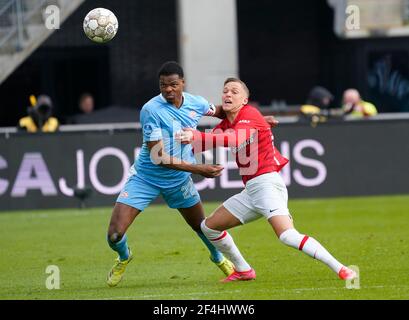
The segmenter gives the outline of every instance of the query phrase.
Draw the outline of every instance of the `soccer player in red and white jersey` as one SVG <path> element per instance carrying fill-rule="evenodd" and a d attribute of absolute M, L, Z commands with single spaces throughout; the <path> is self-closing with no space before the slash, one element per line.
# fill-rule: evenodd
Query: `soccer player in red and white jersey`
<path fill-rule="evenodd" d="M 223 280 L 223 282 L 255 279 L 256 273 L 246 261 L 235 244 L 231 235 L 225 230 L 247 223 L 264 216 L 271 225 L 280 241 L 289 246 L 293 247 L 326 264 L 344 280 L 357 278 L 356 272 L 339 262 L 317 241 L 313 238 L 300 233 L 294 228 L 293 221 L 287 206 L 288 197 L 287 189 L 278 171 L 289 162 L 274 146 L 272 133 L 270 128 L 259 111 L 248 104 L 249 91 L 245 83 L 235 78 L 228 78 L 224 84 L 222 99 L 222 105 L 227 117 L 213 129 L 212 133 L 206 133 L 186 128 L 176 137 L 183 143 L 192 143 L 196 153 L 215 147 L 230 147 L 232 152 L 236 154 L 236 161 L 245 186 L 244 190 L 228 199 L 205 220 L 201 224 L 202 231 L 213 244 L 217 248 L 231 260 L 235 267 L 235 272 Z"/>

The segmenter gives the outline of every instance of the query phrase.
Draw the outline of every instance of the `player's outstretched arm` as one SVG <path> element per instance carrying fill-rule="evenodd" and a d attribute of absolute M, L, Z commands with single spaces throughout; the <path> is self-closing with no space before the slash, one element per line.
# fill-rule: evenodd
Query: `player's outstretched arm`
<path fill-rule="evenodd" d="M 274 116 L 270 115 L 268 116 L 264 116 L 265 121 L 269 124 L 271 128 L 272 128 L 276 127 L 279 123 L 279 122 Z"/>
<path fill-rule="evenodd" d="M 176 135 L 175 139 L 179 140 L 182 143 L 192 143 L 195 153 L 201 152 L 218 147 L 238 147 L 248 139 L 254 133 L 254 129 L 242 129 L 237 131 L 233 130 L 229 130 L 225 132 L 218 132 L 217 129 L 210 133 L 200 131 L 189 128 L 184 128 L 181 132 Z"/>
<path fill-rule="evenodd" d="M 191 128 L 185 128 L 181 131 L 175 134 L 175 140 L 178 141 L 183 144 L 190 144 L 192 145 L 193 153 L 201 153 L 207 150 L 214 149 L 216 146 L 212 143 L 208 141 L 202 140 L 201 136 L 202 132 L 198 130 L 195 130 Z"/>
<path fill-rule="evenodd" d="M 158 165 L 177 170 L 189 172 L 201 175 L 207 178 L 213 178 L 221 175 L 221 171 L 225 168 L 219 165 L 201 164 L 192 164 L 177 158 L 171 156 L 164 151 L 162 139 L 158 141 L 147 142 L 148 147 L 150 151 L 151 158 L 154 163 Z"/>

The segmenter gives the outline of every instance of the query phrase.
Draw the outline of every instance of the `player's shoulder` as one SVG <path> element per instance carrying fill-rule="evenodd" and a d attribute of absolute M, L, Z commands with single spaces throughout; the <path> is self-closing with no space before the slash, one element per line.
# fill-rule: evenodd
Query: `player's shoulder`
<path fill-rule="evenodd" d="M 241 114 L 240 112 L 241 117 L 247 117 L 253 119 L 258 119 L 263 118 L 263 116 L 259 110 L 255 107 L 250 105 L 245 105 L 243 108 Z"/>
<path fill-rule="evenodd" d="M 270 128 L 260 111 L 255 107 L 250 105 L 246 105 L 239 114 L 239 118 L 238 119 L 237 124 L 242 124 L 252 126 L 254 126 L 259 129 L 263 128 Z"/>
<path fill-rule="evenodd" d="M 195 105 L 199 105 L 208 104 L 208 101 L 203 97 L 199 95 L 195 95 L 185 92 L 183 94 L 186 104 L 187 103 Z"/>
<path fill-rule="evenodd" d="M 162 107 L 164 103 L 164 99 L 163 98 L 160 94 L 152 98 L 147 102 L 144 104 L 141 110 L 143 112 L 153 113 L 157 113 Z"/>

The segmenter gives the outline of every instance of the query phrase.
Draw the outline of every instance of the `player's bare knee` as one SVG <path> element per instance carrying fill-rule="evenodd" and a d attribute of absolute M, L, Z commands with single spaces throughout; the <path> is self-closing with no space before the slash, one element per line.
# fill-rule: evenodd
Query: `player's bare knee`
<path fill-rule="evenodd" d="M 109 241 L 112 243 L 116 243 L 120 241 L 123 237 L 123 233 L 117 232 L 113 232 L 109 234 L 108 235 Z"/>

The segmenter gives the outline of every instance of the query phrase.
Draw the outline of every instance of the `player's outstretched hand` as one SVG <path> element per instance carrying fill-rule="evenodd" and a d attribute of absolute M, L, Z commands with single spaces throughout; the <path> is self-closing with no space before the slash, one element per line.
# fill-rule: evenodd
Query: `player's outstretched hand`
<path fill-rule="evenodd" d="M 279 121 L 273 116 L 264 116 L 264 118 L 266 121 L 270 126 L 270 127 L 274 128 L 275 127 L 279 124 Z"/>
<path fill-rule="evenodd" d="M 196 165 L 197 172 L 196 173 L 201 175 L 207 178 L 214 178 L 221 175 L 221 173 L 224 168 L 223 166 L 219 165 L 201 164 L 197 164 L 199 165 Z"/>
<path fill-rule="evenodd" d="M 175 139 L 183 144 L 188 144 L 192 142 L 194 137 L 194 132 L 195 130 L 191 128 L 184 128 L 183 130 L 179 131 L 175 134 Z"/>

